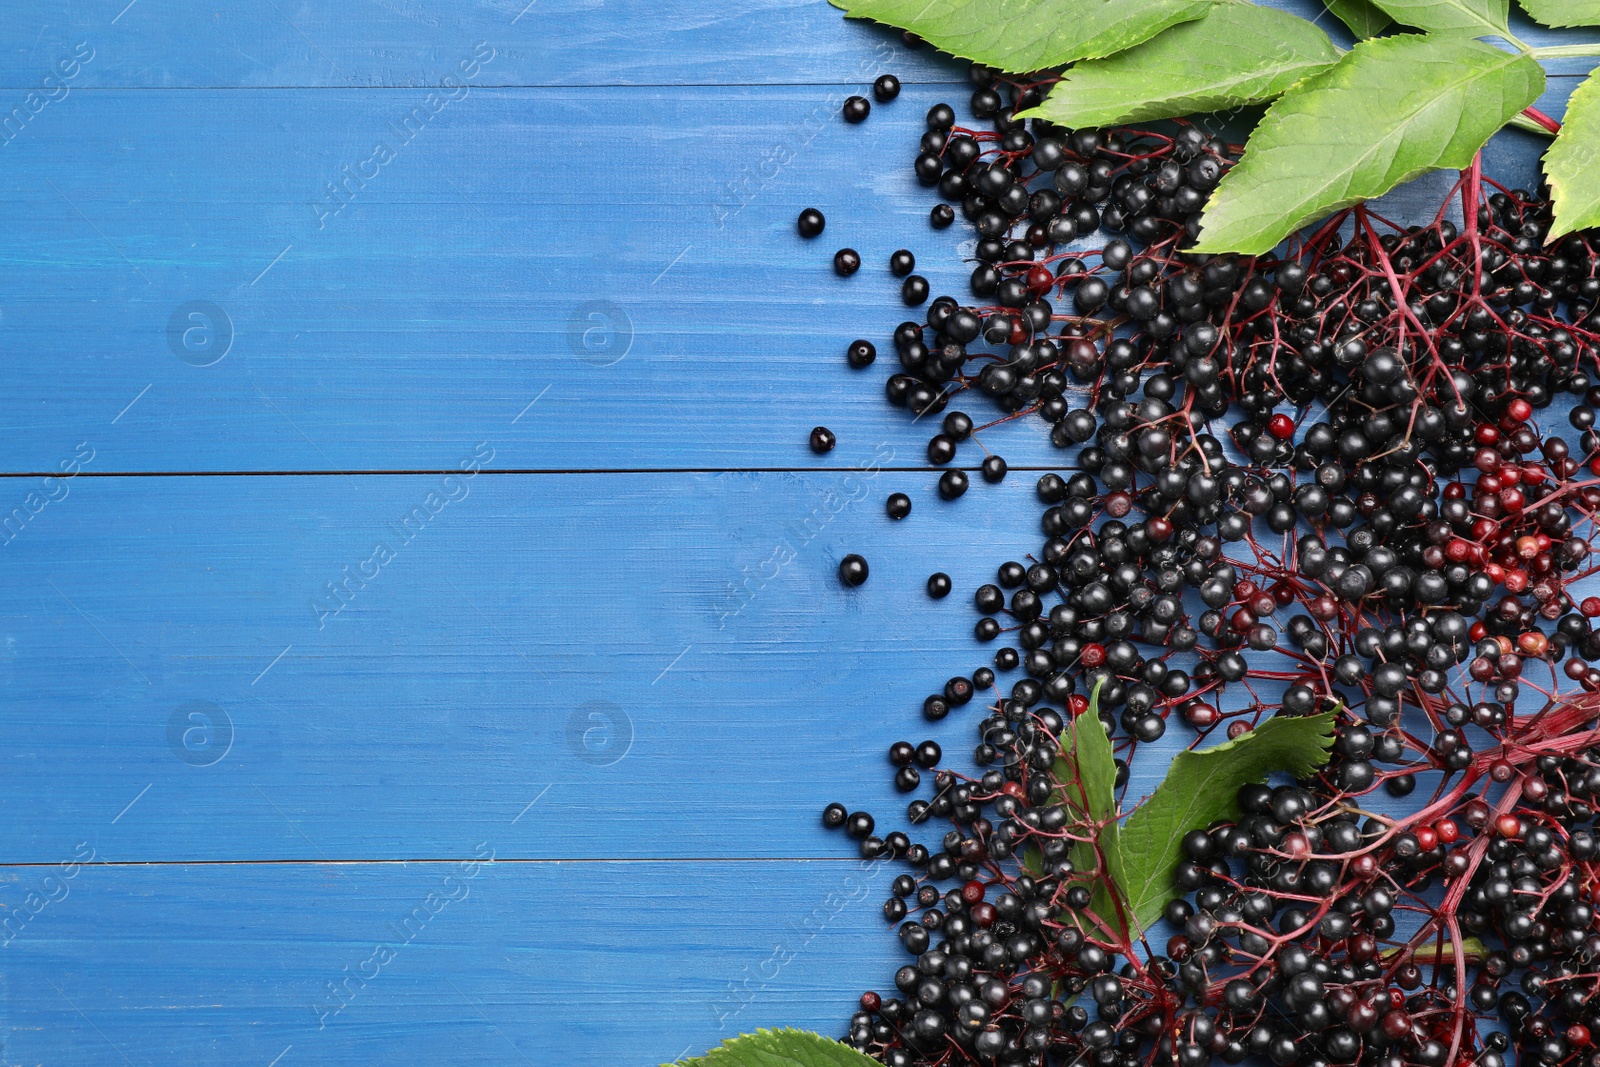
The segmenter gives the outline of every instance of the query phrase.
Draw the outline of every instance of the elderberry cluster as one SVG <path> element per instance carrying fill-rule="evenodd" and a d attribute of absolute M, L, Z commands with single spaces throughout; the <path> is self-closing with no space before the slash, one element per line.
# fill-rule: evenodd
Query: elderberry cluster
<path fill-rule="evenodd" d="M 944 419 L 927 447 L 946 501 L 969 488 L 957 459 L 968 441 L 1034 414 L 1072 461 L 1038 479 L 1043 541 L 1035 556 L 1003 563 L 975 596 L 979 641 L 1007 641 L 983 666 L 922 700 L 927 720 L 973 714 L 975 772 L 943 767 L 938 744 L 897 742 L 887 752 L 897 788 L 910 795 L 909 823 L 948 827 L 930 846 L 834 804 L 823 819 L 858 840 L 861 854 L 906 863 L 883 910 L 912 960 L 894 975 L 895 993 L 864 992 L 847 1040 L 892 1067 L 964 1064 L 1197 1067 L 1261 1057 L 1281 1067 L 1501 1067 L 1508 1050 L 1544 1067 L 1598 1067 L 1600 850 L 1593 825 L 1600 798 L 1600 598 L 1575 599 L 1569 588 L 1590 574 L 1600 456 L 1600 237 L 1585 232 L 1547 243 L 1552 214 L 1545 194 L 1497 187 L 1472 166 L 1429 226 L 1398 226 L 1364 204 L 1295 239 L 1281 256 L 1190 255 L 1205 200 L 1237 157 L 1236 148 L 1186 122 L 1151 130 L 1069 130 L 1014 118 L 1048 88 L 973 68 L 972 129 L 945 103 L 930 109 L 914 172 L 943 199 L 929 213 L 935 231 L 964 218 L 977 236 L 968 296 L 939 295 L 891 337 L 901 367 L 885 386 L 891 403 Z M 1189 832 L 1164 917 L 1169 930 L 1113 930 L 1093 918 L 1104 881 L 1074 848 L 1099 830 L 1072 813 L 1056 770 L 1064 728 L 1094 707 L 1114 740 L 1119 791 L 1140 748 L 1163 737 L 1175 714 L 1194 740 L 1241 736 L 1271 715 L 1335 714 L 1334 754 L 1314 777 L 1239 792 L 1239 818 Z M 908 250 L 891 258 L 907 307 L 932 295 Z M 1547 431 L 1548 407 L 1566 395 L 1575 442 Z M 874 364 L 876 345 L 857 339 L 846 352 L 857 372 Z M 1006 462 L 985 449 L 984 478 L 1003 479 Z M 822 214 L 808 210 L 800 233 L 820 234 Z M 888 513 L 903 519 L 911 502 L 896 493 Z"/>

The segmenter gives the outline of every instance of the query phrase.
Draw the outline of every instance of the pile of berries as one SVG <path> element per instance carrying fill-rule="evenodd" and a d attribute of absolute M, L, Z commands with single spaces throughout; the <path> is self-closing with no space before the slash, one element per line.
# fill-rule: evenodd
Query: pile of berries
<path fill-rule="evenodd" d="M 1070 131 L 1011 117 L 1048 89 L 974 68 L 970 129 L 943 103 L 930 110 L 914 172 L 942 197 L 929 216 L 935 230 L 964 217 L 978 236 L 968 296 L 939 295 L 891 338 L 901 369 L 887 380 L 888 400 L 920 417 L 944 415 L 927 455 L 947 467 L 976 435 L 1035 415 L 1071 460 L 1038 480 L 1043 542 L 1034 558 L 1005 562 L 976 596 L 978 640 L 1007 642 L 987 665 L 923 700 L 927 720 L 970 714 L 978 734 L 972 774 L 942 768 L 939 745 L 896 743 L 887 752 L 900 791 L 933 790 L 906 809 L 912 827 L 948 827 L 928 846 L 833 804 L 823 820 L 857 838 L 861 854 L 906 863 L 883 909 L 910 957 L 888 992 L 864 992 L 846 1040 L 892 1067 L 966 1064 L 1195 1067 L 1260 1057 L 1282 1067 L 1501 1067 L 1509 1051 L 1546 1067 L 1600 1067 L 1600 841 L 1593 827 L 1600 790 L 1600 602 L 1571 592 L 1589 574 L 1600 487 L 1600 234 L 1546 241 L 1552 215 L 1545 195 L 1498 187 L 1472 166 L 1429 225 L 1399 226 L 1363 204 L 1294 240 L 1284 256 L 1206 257 L 1189 254 L 1203 205 L 1238 151 L 1186 122 L 1160 130 Z M 1187 834 L 1165 931 L 1110 929 L 1092 916 L 1096 876 L 1074 865 L 1072 849 L 1099 829 L 1077 820 L 1054 771 L 1064 726 L 1093 707 L 1113 735 L 1121 790 L 1133 758 L 1177 720 L 1194 745 L 1243 734 L 1268 717 L 1336 713 L 1334 758 L 1314 778 L 1241 790 L 1239 819 Z M 946 500 L 966 492 L 967 474 L 951 466 L 939 479 Z M 858 372 L 875 362 L 876 345 L 858 339 L 846 354 Z M 1574 435 L 1557 436 L 1549 410 L 1560 397 Z M 900 290 L 909 307 L 928 301 L 927 282 Z M 985 476 L 1005 477 L 1005 462 L 986 450 Z M 896 274 L 911 279 L 912 256 L 896 252 Z M 996 408 L 985 425 L 966 412 Z"/>

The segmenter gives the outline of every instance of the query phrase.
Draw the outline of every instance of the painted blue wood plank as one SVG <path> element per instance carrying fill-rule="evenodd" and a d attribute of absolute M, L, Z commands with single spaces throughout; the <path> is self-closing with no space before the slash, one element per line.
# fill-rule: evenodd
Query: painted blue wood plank
<path fill-rule="evenodd" d="M 961 79 L 962 75 L 927 49 L 907 51 L 894 33 L 846 20 L 823 0 L 736 0 L 710 5 L 689 0 L 617 0 L 603 4 L 580 0 L 368 0 L 220 5 L 187 0 L 86 5 L 66 0 L 50 0 L 0 11 L 0 91 L 11 90 L 17 107 L 53 73 L 52 94 L 89 87 L 410 87 L 439 85 L 482 42 L 496 55 L 479 76 L 482 85 L 786 84 L 867 81 L 887 68 L 912 81 Z M 1545 30 L 1517 14 L 1513 30 L 1532 44 L 1561 44 L 1593 39 L 1593 33 Z M 1350 38 L 1315 0 L 1269 0 L 1272 5 L 1319 19 L 1342 45 Z M 1592 60 L 1561 60 L 1550 67 L 1560 73 L 1588 73 Z"/>
<path fill-rule="evenodd" d="M 922 721 L 921 698 L 991 660 L 995 649 L 973 639 L 971 595 L 1002 560 L 1038 550 L 1032 478 L 1018 474 L 949 504 L 938 500 L 931 472 L 662 475 L 72 479 L 0 548 L 0 698 L 6 743 L 0 750 L 0 860 L 48 863 L 85 838 L 111 860 L 426 859 L 461 855 L 463 824 L 507 825 L 502 854 L 524 857 L 835 857 L 850 845 L 819 827 L 820 808 L 835 799 L 897 817 L 909 798 L 893 793 L 884 752 L 893 740 L 938 738 L 958 765 L 977 740 L 978 702 L 935 725 Z M 873 569 L 866 587 L 847 591 L 835 577 L 840 557 L 863 552 Z M 913 515 L 893 524 L 881 502 L 894 489 L 913 496 Z M 930 602 L 923 585 L 935 569 L 953 575 L 956 593 Z M 49 487 L 5 481 L 13 496 Z"/>
<path fill-rule="evenodd" d="M 0 86 L 19 98 L 54 73 L 67 90 L 96 87 L 436 87 L 484 44 L 494 56 L 474 78 L 482 85 L 624 85 L 829 83 L 871 79 L 889 68 L 908 80 L 951 80 L 952 72 L 930 49 L 907 50 L 896 33 L 845 20 L 823 0 L 736 0 L 710 5 L 689 0 L 611 0 L 350 0 L 229 4 L 135 0 L 96 5 L 52 0 L 0 12 Z M 88 62 L 56 68 L 61 59 L 73 60 L 81 43 L 88 45 Z"/>
<path fill-rule="evenodd" d="M 516 864 L 499 861 L 483 864 L 78 867 L 69 879 L 59 866 L 0 871 L 0 895 L 10 909 L 31 892 L 46 902 L 37 915 L 0 934 L 4 997 L 0 1034 L 8 1063 L 329 1065 L 350 1063 L 569 1064 L 579 1067 L 652 1067 L 758 1026 L 793 1025 L 838 1034 L 866 983 L 887 985 L 904 954 L 878 911 L 894 872 L 857 862 Z M 506 829 L 463 821 L 457 832 L 465 855 L 500 855 Z"/>
<path fill-rule="evenodd" d="M 895 247 L 912 248 L 939 292 L 967 293 L 958 232 L 928 229 L 929 197 L 908 166 L 926 106 L 949 95 L 943 86 L 914 86 L 858 128 L 836 118 L 843 87 L 479 90 L 444 108 L 366 180 L 348 178 L 423 98 L 419 91 L 164 92 L 108 91 L 75 95 L 43 116 L 6 150 L 0 182 L 0 338 L 0 421 L 7 471 L 52 471 L 83 440 L 98 448 L 94 471 L 434 469 L 454 465 L 461 442 L 492 433 L 503 465 L 539 469 L 848 465 L 851 452 L 815 460 L 801 445 L 812 421 L 826 421 L 847 441 L 887 439 L 908 456 L 922 435 L 885 411 L 880 386 L 893 367 L 887 336 L 907 314 L 885 261 Z M 1534 181 L 1538 139 L 1511 132 L 1496 143 L 1495 172 L 1515 182 Z M 855 336 L 875 337 L 888 355 L 860 375 L 844 368 L 842 350 Z M 824 238 L 804 243 L 792 231 L 797 209 L 815 202 L 832 218 Z M 847 243 L 863 251 L 868 268 L 845 282 L 830 273 L 831 252 Z M 1572 83 L 1554 80 L 1551 108 Z"/>

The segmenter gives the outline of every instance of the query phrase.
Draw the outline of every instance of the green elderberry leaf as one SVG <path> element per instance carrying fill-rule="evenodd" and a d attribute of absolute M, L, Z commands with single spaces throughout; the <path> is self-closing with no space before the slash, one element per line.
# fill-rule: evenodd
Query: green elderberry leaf
<path fill-rule="evenodd" d="M 784 1028 L 775 1030 L 762 1030 L 731 1039 L 701 1056 L 664 1067 L 881 1067 L 877 1062 L 839 1042 L 805 1031 Z"/>
<path fill-rule="evenodd" d="M 1039 117 L 1069 127 L 1097 127 L 1189 115 L 1273 99 L 1304 77 L 1335 64 L 1341 55 L 1324 32 L 1311 22 L 1280 10 L 1243 4 L 1220 5 L 1204 18 L 1172 27 L 1146 42 L 1111 57 L 1078 64 L 1067 71 L 1040 106 L 1018 114 L 1018 118 Z"/>
<path fill-rule="evenodd" d="M 1403 25 L 1435 33 L 1463 33 L 1469 36 L 1493 35 L 1507 38 L 1509 0 L 1371 0 L 1374 4 Z"/>
<path fill-rule="evenodd" d="M 1562 128 L 1544 158 L 1545 173 L 1551 187 L 1555 210 L 1555 221 L 1548 238 L 1552 240 L 1572 232 L 1600 225 L 1600 148 L 1600 78 L 1592 74 L 1580 84 L 1569 100 Z"/>
<path fill-rule="evenodd" d="M 1126 891 L 1115 790 L 1117 771 L 1111 739 L 1098 713 L 1098 686 L 1085 712 L 1070 723 L 1062 738 L 1062 748 L 1055 765 L 1055 777 L 1062 800 L 1078 823 L 1091 823 L 1098 827 L 1094 842 L 1075 840 L 1068 853 L 1077 873 L 1093 876 L 1091 910 L 1115 931 L 1126 926 L 1121 917 Z"/>
<path fill-rule="evenodd" d="M 1141 43 L 1173 25 L 1202 17 L 1213 7 L 1210 0 L 943 0 L 829 0 L 851 17 L 863 18 L 911 31 L 942 51 L 1011 73 L 1026 73 L 1085 59 L 1102 58 Z"/>
<path fill-rule="evenodd" d="M 1327 8 L 1341 20 L 1358 39 L 1374 37 L 1393 23 L 1392 18 L 1368 0 L 1325 0 Z"/>
<path fill-rule="evenodd" d="M 1172 896 L 1172 877 L 1180 858 L 1182 837 L 1191 830 L 1202 829 L 1219 820 L 1234 820 L 1240 816 L 1236 795 L 1243 785 L 1264 782 L 1271 773 L 1283 771 L 1302 778 L 1327 763 L 1334 738 L 1335 712 L 1306 717 L 1274 717 L 1236 739 L 1207 750 L 1182 752 L 1176 757 L 1164 780 L 1123 825 L 1119 846 L 1129 910 L 1139 927 L 1147 930 L 1160 917 L 1165 904 Z"/>
<path fill-rule="evenodd" d="M 1543 69 L 1533 58 L 1506 52 L 1464 36 L 1406 34 L 1361 42 L 1335 66 L 1309 77 L 1278 99 L 1268 110 L 1250 140 L 1242 160 L 1224 178 L 1207 207 L 1196 252 L 1264 254 L 1296 229 L 1337 209 L 1379 196 L 1405 181 L 1437 168 L 1464 168 L 1494 132 L 1537 99 L 1545 84 Z"/>
<path fill-rule="evenodd" d="M 1519 0 L 1520 5 L 1531 18 L 1547 26 L 1562 28 L 1600 25 L 1600 0 Z"/>

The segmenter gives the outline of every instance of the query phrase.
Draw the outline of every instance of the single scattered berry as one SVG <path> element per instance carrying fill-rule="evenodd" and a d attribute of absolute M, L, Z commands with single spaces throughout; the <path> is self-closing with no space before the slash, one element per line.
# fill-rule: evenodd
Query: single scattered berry
<path fill-rule="evenodd" d="M 803 238 L 810 239 L 819 236 L 825 229 L 826 221 L 822 212 L 814 208 L 807 208 L 801 211 L 797 219 L 797 230 Z"/>
<path fill-rule="evenodd" d="M 889 265 L 892 274 L 898 277 L 904 277 L 911 274 L 915 267 L 915 257 L 909 250 L 900 249 L 891 254 Z"/>
<path fill-rule="evenodd" d="M 826 828 L 835 829 L 842 827 L 848 818 L 848 810 L 844 805 L 837 803 L 831 803 L 825 807 L 822 817 L 823 824 Z"/>
<path fill-rule="evenodd" d="M 963 495 L 967 490 L 969 483 L 968 475 L 963 471 L 958 469 L 944 471 L 938 482 L 938 490 L 941 497 L 946 500 L 953 500 Z"/>
<path fill-rule="evenodd" d="M 970 437 L 973 430 L 973 422 L 967 414 L 961 411 L 951 411 L 945 415 L 942 425 L 945 434 L 955 441 L 962 441 Z"/>
<path fill-rule="evenodd" d="M 930 209 L 929 220 L 931 228 L 938 230 L 942 230 L 951 226 L 955 220 L 955 213 L 953 208 L 947 204 L 940 203 Z"/>
<path fill-rule="evenodd" d="M 899 94 L 901 87 L 899 79 L 891 74 L 885 74 L 878 77 L 874 82 L 873 89 L 874 98 L 880 103 L 887 103 L 895 99 Z"/>
<path fill-rule="evenodd" d="M 982 463 L 981 472 L 985 481 L 992 484 L 1001 482 L 1005 478 L 1008 468 L 1005 460 L 997 455 L 989 455 Z"/>
<path fill-rule="evenodd" d="M 820 455 L 831 451 L 836 446 L 836 437 L 832 431 L 825 427 L 819 426 L 812 429 L 809 436 L 809 443 L 811 451 Z"/>
<path fill-rule="evenodd" d="M 951 438 L 943 434 L 938 434 L 929 440 L 927 448 L 927 455 L 929 462 L 941 466 L 949 463 L 956 457 L 956 444 Z"/>
<path fill-rule="evenodd" d="M 844 248 L 836 252 L 833 261 L 833 268 L 836 274 L 842 277 L 848 277 L 856 273 L 861 265 L 861 258 L 855 250 L 850 248 Z"/>
<path fill-rule="evenodd" d="M 876 360 L 876 348 L 870 341 L 859 339 L 850 344 L 847 349 L 847 360 L 850 366 L 856 369 L 863 369 L 871 365 Z"/>
<path fill-rule="evenodd" d="M 910 497 L 904 493 L 897 492 L 889 495 L 886 502 L 886 512 L 890 518 L 897 521 L 905 518 L 911 513 L 912 505 Z"/>
<path fill-rule="evenodd" d="M 865 559 L 858 554 L 849 554 L 842 559 L 839 566 L 839 576 L 844 585 L 851 587 L 858 587 L 866 581 L 868 576 L 868 565 Z"/>
<path fill-rule="evenodd" d="M 863 122 L 868 116 L 870 112 L 870 104 L 863 96 L 853 95 L 846 99 L 843 106 L 843 116 L 846 122 L 856 124 Z"/>
<path fill-rule="evenodd" d="M 904 279 L 901 289 L 901 296 L 904 304 L 911 307 L 918 306 L 926 302 L 930 293 L 930 287 L 927 279 L 919 275 L 912 275 Z"/>
<path fill-rule="evenodd" d="M 950 594 L 952 587 L 951 577 L 943 572 L 936 572 L 927 579 L 927 592 L 930 597 L 936 599 L 942 599 Z"/>

